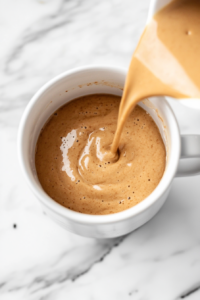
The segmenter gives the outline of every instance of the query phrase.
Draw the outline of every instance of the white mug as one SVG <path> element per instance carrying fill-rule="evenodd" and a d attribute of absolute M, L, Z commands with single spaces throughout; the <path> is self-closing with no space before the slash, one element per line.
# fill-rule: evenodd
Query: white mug
<path fill-rule="evenodd" d="M 167 156 L 167 161 L 165 171 L 160 182 L 153 192 L 145 199 L 135 206 L 124 211 L 108 215 L 89 215 L 76 212 L 62 206 L 49 197 L 42 188 L 36 174 L 35 163 L 35 147 L 40 132 L 45 123 L 55 110 L 66 103 L 78 97 L 90 94 L 100 93 L 117 95 L 121 96 L 125 80 L 126 71 L 121 69 L 110 67 L 93 67 L 89 66 L 75 69 L 64 73 L 56 77 L 43 86 L 33 97 L 26 108 L 20 123 L 18 137 L 18 150 L 19 160 L 23 173 L 28 184 L 32 191 L 40 201 L 46 214 L 53 218 L 56 222 L 63 226 L 68 230 L 79 235 L 96 238 L 110 238 L 124 235 L 136 229 L 148 221 L 157 213 L 164 203 L 169 193 L 171 187 L 172 181 L 175 176 L 180 176 L 196 174 L 200 173 L 200 164 L 197 164 L 195 158 L 200 157 L 200 136 L 196 135 L 180 136 L 179 129 L 176 119 L 170 107 L 164 97 L 155 97 L 144 101 L 139 104 L 149 113 L 157 124 L 166 146 Z M 185 159 L 180 161 L 180 155 L 185 158 L 194 158 L 191 160 Z"/>

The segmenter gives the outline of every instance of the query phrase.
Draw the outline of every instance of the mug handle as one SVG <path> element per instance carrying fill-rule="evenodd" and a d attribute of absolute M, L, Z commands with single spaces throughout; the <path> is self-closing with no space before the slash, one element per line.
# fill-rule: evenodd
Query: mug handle
<path fill-rule="evenodd" d="M 176 175 L 175 177 L 180 177 L 191 176 L 200 174 L 200 135 L 182 135 L 181 138 L 181 152 L 180 159 Z"/>

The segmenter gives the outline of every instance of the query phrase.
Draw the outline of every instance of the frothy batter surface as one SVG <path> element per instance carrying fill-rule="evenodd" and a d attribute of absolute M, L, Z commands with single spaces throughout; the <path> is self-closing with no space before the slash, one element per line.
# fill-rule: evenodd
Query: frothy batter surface
<path fill-rule="evenodd" d="M 98 215 L 116 213 L 132 207 L 144 199 L 156 188 L 162 177 L 165 167 L 166 154 L 164 145 L 158 129 L 151 117 L 141 108 L 137 106 L 126 121 L 120 140 L 118 158 L 116 161 L 109 161 L 107 155 L 107 151 L 112 142 L 116 128 L 120 101 L 120 96 L 102 95 L 90 95 L 74 100 L 62 107 L 54 113 L 48 122 L 44 127 L 39 137 L 36 149 L 36 155 L 35 160 L 38 177 L 43 188 L 49 196 L 62 205 L 68 208 L 82 213 Z"/>

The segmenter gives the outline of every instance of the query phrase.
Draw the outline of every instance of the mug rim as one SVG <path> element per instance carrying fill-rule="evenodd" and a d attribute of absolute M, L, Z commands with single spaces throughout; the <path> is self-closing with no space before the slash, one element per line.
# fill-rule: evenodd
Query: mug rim
<path fill-rule="evenodd" d="M 127 70 L 123 68 L 118 68 L 111 66 L 101 66 L 95 65 L 93 66 L 88 65 L 80 67 L 74 68 L 64 72 L 54 77 L 41 87 L 33 96 L 26 107 L 21 119 L 18 131 L 17 145 L 18 149 L 18 157 L 20 166 L 28 184 L 28 185 L 32 191 L 42 203 L 45 206 L 52 211 L 66 218 L 74 221 L 78 223 L 89 224 L 105 224 L 119 222 L 133 217 L 140 214 L 156 202 L 165 192 L 170 185 L 176 173 L 180 156 L 181 145 L 179 127 L 173 111 L 164 96 L 162 100 L 172 118 L 174 128 L 173 129 L 174 140 L 176 141 L 176 146 L 174 150 L 170 155 L 169 164 L 162 177 L 158 185 L 149 196 L 136 205 L 123 211 L 116 213 L 105 215 L 93 215 L 80 213 L 67 208 L 58 203 L 45 193 L 43 189 L 30 178 L 23 155 L 23 150 L 24 138 L 23 140 L 24 130 L 30 113 L 38 98 L 50 87 L 64 78 L 70 75 L 88 70 L 98 72 L 98 71 L 118 72 L 126 78 Z M 161 189 L 161 182 L 165 186 Z M 163 183 L 163 179 L 165 176 L 165 182 Z"/>

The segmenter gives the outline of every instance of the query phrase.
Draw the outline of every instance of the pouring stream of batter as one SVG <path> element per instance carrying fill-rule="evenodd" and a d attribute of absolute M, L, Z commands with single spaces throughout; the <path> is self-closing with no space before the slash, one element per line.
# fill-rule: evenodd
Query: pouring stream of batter
<path fill-rule="evenodd" d="M 50 197 L 62 205 L 75 211 L 88 214 L 107 214 L 119 212 L 129 208 L 139 203 L 152 193 L 159 183 L 164 173 L 166 156 L 165 147 L 159 131 L 152 118 L 140 107 L 135 105 L 142 99 L 158 95 L 166 95 L 176 98 L 200 98 L 200 61 L 199 57 L 200 49 L 200 0 L 174 0 L 167 6 L 157 13 L 146 28 L 134 53 L 127 76 L 122 100 L 118 97 L 111 95 L 90 95 L 72 101 L 56 111 L 44 127 L 39 136 L 36 151 L 35 163 L 38 177 L 43 188 Z"/>
<path fill-rule="evenodd" d="M 123 128 L 125 122 L 130 113 L 139 101 L 148 97 L 161 95 L 170 96 L 176 98 L 200 98 L 200 78 L 199 74 L 200 66 L 200 61 L 199 57 L 200 49 L 200 0 L 174 0 L 155 15 L 145 30 L 133 55 L 126 80 L 123 96 L 120 105 L 117 128 L 111 148 L 111 156 L 117 152 L 120 138 Z"/>

